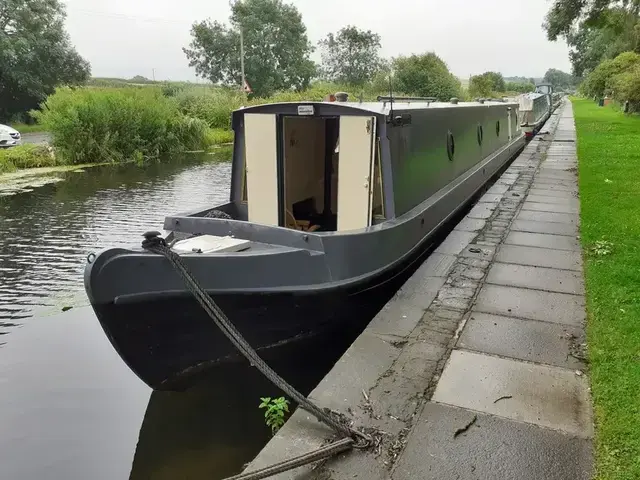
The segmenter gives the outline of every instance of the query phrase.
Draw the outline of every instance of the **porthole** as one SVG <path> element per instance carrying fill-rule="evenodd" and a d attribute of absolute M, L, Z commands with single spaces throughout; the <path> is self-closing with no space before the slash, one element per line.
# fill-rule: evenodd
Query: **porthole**
<path fill-rule="evenodd" d="M 498 121 L 500 120 L 496 121 L 496 135 L 499 136 L 500 134 L 500 121 Z"/>
<path fill-rule="evenodd" d="M 453 135 L 451 131 L 448 131 L 447 136 L 447 154 L 450 161 L 453 161 L 454 156 L 455 152 L 455 144 Z"/>
<path fill-rule="evenodd" d="M 481 146 L 483 142 L 483 129 L 482 125 L 478 124 L 477 129 L 477 139 L 478 145 L 480 145 Z"/>

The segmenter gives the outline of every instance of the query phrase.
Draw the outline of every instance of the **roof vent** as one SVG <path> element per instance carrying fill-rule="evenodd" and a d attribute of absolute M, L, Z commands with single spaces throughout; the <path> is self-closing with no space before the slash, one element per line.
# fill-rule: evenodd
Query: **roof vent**
<path fill-rule="evenodd" d="M 347 102 L 349 97 L 348 93 L 344 92 L 336 92 L 335 97 L 337 102 Z"/>

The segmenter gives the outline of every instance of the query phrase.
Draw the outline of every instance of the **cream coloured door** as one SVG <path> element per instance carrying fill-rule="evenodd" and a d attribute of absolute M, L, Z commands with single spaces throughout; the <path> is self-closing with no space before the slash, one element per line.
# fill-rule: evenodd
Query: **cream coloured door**
<path fill-rule="evenodd" d="M 246 183 L 249 221 L 266 225 L 279 226 L 279 220 L 277 158 L 277 147 L 276 116 L 272 114 L 245 114 L 244 119 L 245 151 L 245 162 L 247 177 Z"/>
<path fill-rule="evenodd" d="M 338 231 L 354 230 L 364 228 L 371 225 L 371 213 L 373 190 L 372 186 L 375 149 L 376 117 L 340 116 L 339 141 L 340 145 L 338 164 L 338 197 L 337 226 Z"/>

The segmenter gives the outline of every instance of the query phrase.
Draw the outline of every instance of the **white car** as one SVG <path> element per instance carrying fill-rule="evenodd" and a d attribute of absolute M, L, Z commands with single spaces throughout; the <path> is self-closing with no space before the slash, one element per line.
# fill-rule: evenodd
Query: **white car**
<path fill-rule="evenodd" d="M 0 148 L 7 148 L 15 146 L 21 144 L 21 136 L 19 132 L 11 127 L 6 125 L 0 124 Z"/>

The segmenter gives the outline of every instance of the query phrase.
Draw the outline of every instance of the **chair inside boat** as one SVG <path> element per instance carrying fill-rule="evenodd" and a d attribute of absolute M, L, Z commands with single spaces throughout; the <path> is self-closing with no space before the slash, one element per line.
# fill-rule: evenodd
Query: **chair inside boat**
<path fill-rule="evenodd" d="M 375 126 L 376 117 L 354 116 L 282 116 L 263 114 L 245 114 L 245 160 L 247 171 L 245 187 L 249 221 L 312 232 L 355 230 L 369 226 L 384 217 L 380 151 Z M 266 132 L 273 132 L 273 143 Z"/>

